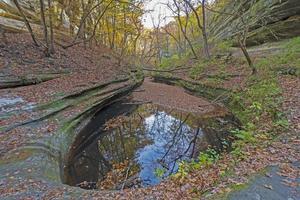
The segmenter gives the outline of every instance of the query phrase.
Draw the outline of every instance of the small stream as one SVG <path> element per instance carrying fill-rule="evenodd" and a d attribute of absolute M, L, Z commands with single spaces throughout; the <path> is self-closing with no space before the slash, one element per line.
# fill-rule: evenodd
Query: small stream
<path fill-rule="evenodd" d="M 196 159 L 200 152 L 212 147 L 219 152 L 228 150 L 230 146 L 229 130 L 237 126 L 232 115 L 228 115 L 221 117 L 217 117 L 197 116 L 191 113 L 187 113 L 173 109 L 169 109 L 151 104 L 136 105 L 129 102 L 118 102 L 98 113 L 93 119 L 80 133 L 73 145 L 65 171 L 65 180 L 67 184 L 81 187 L 87 189 L 108 189 L 117 190 L 126 188 L 145 187 L 158 184 L 169 176 L 177 172 L 179 161 Z"/>

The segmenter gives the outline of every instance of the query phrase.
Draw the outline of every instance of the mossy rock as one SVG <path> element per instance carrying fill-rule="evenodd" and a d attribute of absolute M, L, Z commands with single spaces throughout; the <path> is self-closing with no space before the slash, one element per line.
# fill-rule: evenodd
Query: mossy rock
<path fill-rule="evenodd" d="M 160 82 L 172 85 L 177 85 L 183 87 L 185 90 L 194 95 L 200 96 L 212 101 L 220 102 L 226 105 L 231 101 L 231 91 L 227 90 L 227 89 L 204 84 L 200 82 L 193 81 L 182 79 L 178 77 L 167 74 L 166 76 L 161 74 L 155 74 L 157 75 L 153 75 L 153 77 L 156 82 Z"/>

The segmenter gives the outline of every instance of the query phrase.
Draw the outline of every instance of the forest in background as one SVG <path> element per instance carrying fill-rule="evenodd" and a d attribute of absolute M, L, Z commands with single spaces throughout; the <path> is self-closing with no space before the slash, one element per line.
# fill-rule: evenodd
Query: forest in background
<path fill-rule="evenodd" d="M 164 13 L 159 13 L 158 20 L 153 20 L 153 29 L 144 28 L 142 20 L 144 15 L 151 10 L 144 10 L 145 1 L 141 0 L 125 1 L 90 0 L 72 1 L 24 1 L 12 0 L 16 7 L 1 1 L 1 10 L 2 8 L 1 16 L 13 19 L 17 19 L 23 21 L 31 34 L 32 39 L 36 46 L 42 46 L 46 55 L 49 56 L 55 52 L 55 44 L 68 48 L 81 44 L 86 47 L 94 45 L 102 44 L 112 49 L 122 57 L 125 55 L 136 57 L 145 64 L 161 64 L 164 58 L 176 57 L 180 58 L 187 55 L 197 59 L 203 58 L 210 59 L 213 50 L 217 43 L 219 38 L 211 31 L 214 29 L 214 22 L 221 18 L 226 18 L 231 17 L 236 18 L 242 16 L 242 12 L 245 2 L 241 2 L 236 8 L 229 13 L 225 8 L 231 1 L 221 0 L 211 2 L 205 1 L 192 1 L 188 0 L 180 1 L 169 1 L 165 4 L 172 12 L 174 16 L 165 16 Z M 231 38 L 226 38 L 228 42 L 222 42 L 221 46 L 228 45 L 234 42 L 241 45 L 245 52 L 245 40 L 248 30 L 251 25 L 248 21 L 242 20 L 240 24 Z M 169 24 L 162 25 L 167 17 L 173 19 Z M 33 30 L 36 24 L 41 25 L 42 30 Z M 60 40 L 64 40 L 68 38 L 68 43 L 61 44 Z"/>

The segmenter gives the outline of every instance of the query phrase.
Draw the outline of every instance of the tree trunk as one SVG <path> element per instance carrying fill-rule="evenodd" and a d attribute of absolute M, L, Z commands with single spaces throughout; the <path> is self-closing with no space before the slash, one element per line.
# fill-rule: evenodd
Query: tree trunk
<path fill-rule="evenodd" d="M 205 4 L 205 0 L 202 0 L 201 2 L 202 12 L 202 16 L 203 24 L 201 24 L 200 17 L 196 9 L 191 3 L 189 0 L 184 0 L 184 1 L 190 8 L 194 14 L 196 18 L 198 27 L 202 33 L 203 39 L 203 51 L 206 58 L 210 59 L 210 55 L 209 51 L 207 38 L 206 25 L 206 15 Z"/>
<path fill-rule="evenodd" d="M 23 19 L 26 26 L 30 34 L 33 41 L 36 46 L 39 46 L 34 34 L 30 24 L 22 10 L 21 6 L 19 5 L 18 0 L 13 0 L 13 1 L 17 8 L 20 14 Z"/>
<path fill-rule="evenodd" d="M 75 43 L 81 33 L 81 29 L 82 29 L 85 22 L 88 17 L 92 12 L 95 9 L 101 5 L 104 1 L 101 1 L 98 3 L 86 12 L 84 10 L 83 16 L 81 18 L 77 33 L 76 32 L 75 38 L 74 38 L 72 43 Z"/>
<path fill-rule="evenodd" d="M 52 20 L 53 12 L 51 0 L 48 0 L 49 17 L 50 35 L 50 53 L 53 54 L 55 53 L 54 44 L 54 38 L 53 23 L 53 18 Z"/>
<path fill-rule="evenodd" d="M 48 58 L 50 56 L 49 43 L 48 37 L 48 33 L 46 21 L 45 16 L 45 11 L 44 0 L 40 0 L 40 4 L 41 16 L 41 20 L 43 29 L 45 44 L 45 54 Z"/>
<path fill-rule="evenodd" d="M 78 33 L 83 35 L 81 35 L 81 36 L 83 40 L 84 48 L 85 49 L 87 48 L 86 33 L 87 24 L 87 20 L 84 20 L 82 26 L 82 33 Z M 84 14 L 86 11 L 85 2 L 82 0 L 81 0 L 81 4 L 83 11 Z"/>
<path fill-rule="evenodd" d="M 115 48 L 115 44 L 116 30 L 116 14 L 114 13 L 112 20 L 113 20 L 112 25 L 112 44 L 111 49 L 114 49 Z"/>
<path fill-rule="evenodd" d="M 185 12 L 185 24 L 184 28 L 181 19 L 181 13 L 180 6 L 177 4 L 180 3 L 175 0 L 173 0 L 174 6 L 176 7 L 176 11 L 174 8 L 173 10 L 173 6 L 168 4 L 167 5 L 171 11 L 175 14 L 178 21 L 180 30 L 183 35 L 183 36 L 185 40 L 182 42 L 184 42 L 183 47 L 184 45 L 184 50 L 186 50 L 186 41 L 190 47 L 190 48 L 195 59 L 198 59 L 198 57 L 194 49 L 192 44 L 187 35 L 186 31 L 189 19 L 189 13 L 186 9 L 184 12 Z"/>
<path fill-rule="evenodd" d="M 204 43 L 204 53 L 207 58 L 210 59 L 210 55 L 209 50 L 207 37 L 206 26 L 206 17 L 205 4 L 205 0 L 202 0 L 202 10 L 203 20 L 202 31 Z"/>
<path fill-rule="evenodd" d="M 186 30 L 184 30 L 181 19 L 180 17 L 181 17 L 179 13 L 177 13 L 177 17 L 181 31 L 185 39 L 188 43 L 188 45 L 189 45 L 192 52 L 196 60 L 197 58 L 198 60 L 198 57 L 195 50 L 194 49 L 192 43 L 188 37 L 186 33 Z"/>
<path fill-rule="evenodd" d="M 257 71 L 253 63 L 247 50 L 246 46 L 240 38 L 239 40 L 239 45 L 247 61 L 249 66 L 252 70 L 252 75 L 257 74 Z"/>
<path fill-rule="evenodd" d="M 100 14 L 95 24 L 94 23 L 93 31 L 90 37 L 84 40 L 83 41 L 84 42 L 90 42 L 96 35 L 96 31 L 99 24 L 101 20 L 105 14 L 108 10 L 113 1 L 114 0 L 111 0 Z M 82 41 L 77 41 L 79 42 L 74 42 L 74 39 L 73 42 L 70 44 L 66 46 L 61 46 L 65 49 L 66 49 L 71 47 L 82 43 Z M 108 19 L 106 19 L 107 23 L 106 22 L 107 26 L 107 30 L 109 33 L 109 26 Z M 109 43 L 111 44 L 110 41 L 110 37 L 108 36 Z"/>

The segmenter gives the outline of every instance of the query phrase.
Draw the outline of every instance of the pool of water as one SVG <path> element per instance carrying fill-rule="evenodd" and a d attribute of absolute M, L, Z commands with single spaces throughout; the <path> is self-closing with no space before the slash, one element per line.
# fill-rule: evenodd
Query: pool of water
<path fill-rule="evenodd" d="M 191 113 L 187 113 L 150 104 L 142 105 L 131 105 L 123 102 L 113 105 L 113 109 L 107 109 L 97 114 L 92 121 L 82 132 L 77 139 L 73 146 L 67 166 L 66 175 L 67 173 L 66 183 L 86 188 L 95 189 L 119 189 L 135 187 L 144 187 L 158 184 L 164 179 L 178 171 L 178 163 L 183 160 L 197 159 L 198 153 L 212 147 L 218 151 L 222 151 L 229 147 L 230 142 L 228 138 L 229 134 L 229 130 L 235 126 L 232 116 L 228 115 L 221 117 L 214 117 L 198 116 Z"/>

